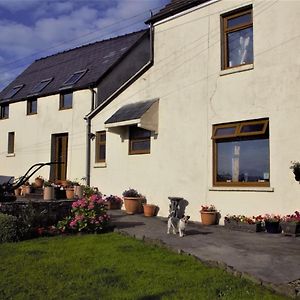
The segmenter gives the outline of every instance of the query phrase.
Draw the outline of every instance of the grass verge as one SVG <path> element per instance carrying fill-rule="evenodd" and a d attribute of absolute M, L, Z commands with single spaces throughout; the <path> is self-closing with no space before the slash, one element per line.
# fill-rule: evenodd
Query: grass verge
<path fill-rule="evenodd" d="M 140 241 L 114 233 L 107 234 L 43 238 L 14 244 L 10 243 L 0 245 L 0 299 L 137 299 L 141 300 L 152 299 L 268 299 L 286 299 L 243 279 L 237 278 L 220 269 L 206 267 L 191 256 L 179 255 L 160 247 L 147 245 Z"/>

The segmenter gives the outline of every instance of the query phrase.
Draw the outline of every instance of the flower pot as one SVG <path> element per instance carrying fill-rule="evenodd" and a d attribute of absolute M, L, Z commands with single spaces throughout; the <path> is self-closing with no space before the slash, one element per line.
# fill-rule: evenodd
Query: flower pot
<path fill-rule="evenodd" d="M 40 178 L 36 178 L 35 181 L 35 187 L 38 188 L 42 188 L 44 183 L 44 180 Z"/>
<path fill-rule="evenodd" d="M 271 222 L 265 221 L 265 228 L 268 233 L 281 233 L 281 229 L 280 224 L 279 222 Z"/>
<path fill-rule="evenodd" d="M 156 207 L 158 206 L 150 204 L 149 204 L 145 204 L 143 205 L 144 215 L 147 217 L 151 217 L 155 216 L 156 211 Z"/>
<path fill-rule="evenodd" d="M 300 235 L 300 222 L 281 222 L 280 225 L 282 229 L 282 233 L 285 235 L 298 236 Z"/>
<path fill-rule="evenodd" d="M 74 197 L 79 198 L 79 199 L 83 198 L 83 186 L 81 186 L 77 185 L 79 186 L 74 186 Z"/>
<path fill-rule="evenodd" d="M 124 197 L 124 201 L 125 209 L 127 214 L 134 214 L 139 213 L 141 212 L 142 202 L 143 200 L 144 202 L 145 198 L 139 197 Z"/>
<path fill-rule="evenodd" d="M 66 188 L 66 198 L 70 200 L 70 199 L 74 199 L 74 188 Z"/>
<path fill-rule="evenodd" d="M 23 191 L 22 189 L 24 196 L 26 194 L 30 194 L 31 192 L 31 186 L 26 186 L 22 187 Z"/>
<path fill-rule="evenodd" d="M 54 200 L 55 199 L 54 196 L 54 187 L 52 186 L 46 186 L 48 187 L 44 187 L 43 199 L 46 201 Z"/>
<path fill-rule="evenodd" d="M 217 212 L 201 211 L 200 210 L 201 216 L 201 221 L 203 225 L 216 225 L 217 223 Z"/>
<path fill-rule="evenodd" d="M 18 188 L 14 190 L 15 196 L 20 196 L 21 194 L 21 188 Z"/>

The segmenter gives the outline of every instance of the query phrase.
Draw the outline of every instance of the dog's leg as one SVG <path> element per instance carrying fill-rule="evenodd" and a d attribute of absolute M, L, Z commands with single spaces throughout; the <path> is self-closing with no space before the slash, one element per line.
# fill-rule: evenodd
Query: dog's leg
<path fill-rule="evenodd" d="M 183 230 L 179 228 L 179 237 L 183 237 L 184 235 L 184 231 Z"/>
<path fill-rule="evenodd" d="M 171 221 L 169 217 L 167 225 L 167 234 L 170 234 L 171 225 Z"/>
<path fill-rule="evenodd" d="M 177 235 L 175 234 L 177 234 L 177 230 L 175 225 L 174 222 L 171 221 L 173 232 L 173 234 Z"/>

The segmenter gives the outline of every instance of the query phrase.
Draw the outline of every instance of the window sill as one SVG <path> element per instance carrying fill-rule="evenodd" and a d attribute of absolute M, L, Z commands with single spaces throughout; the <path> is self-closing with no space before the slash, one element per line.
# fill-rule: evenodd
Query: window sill
<path fill-rule="evenodd" d="M 63 111 L 72 109 L 72 107 L 61 107 L 60 106 L 59 111 Z"/>
<path fill-rule="evenodd" d="M 230 191 L 247 192 L 274 192 L 274 188 L 272 187 L 211 187 L 210 186 L 209 191 Z"/>
<path fill-rule="evenodd" d="M 254 64 L 246 64 L 248 65 L 243 65 L 223 70 L 220 71 L 220 76 L 228 75 L 230 74 L 246 71 L 254 69 Z"/>
<path fill-rule="evenodd" d="M 15 153 L 10 153 L 5 156 L 7 157 L 15 157 Z"/>
<path fill-rule="evenodd" d="M 107 166 L 106 162 L 99 162 L 101 163 L 96 163 L 94 164 L 94 168 L 106 168 Z"/>

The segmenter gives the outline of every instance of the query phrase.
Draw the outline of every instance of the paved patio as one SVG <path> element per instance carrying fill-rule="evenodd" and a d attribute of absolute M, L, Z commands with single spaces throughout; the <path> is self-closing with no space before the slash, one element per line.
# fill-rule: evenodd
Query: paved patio
<path fill-rule="evenodd" d="M 155 217 L 153 218 L 145 217 L 141 214 L 133 215 L 126 215 L 124 211 L 116 210 L 118 211 L 111 211 L 113 225 L 116 225 L 116 230 L 122 233 L 127 234 L 136 238 L 163 245 L 171 249 L 180 253 L 186 253 L 194 256 L 206 264 L 223 268 L 237 276 L 246 277 L 255 282 L 269 287 L 281 293 L 291 296 L 300 295 L 300 237 L 289 237 L 279 234 L 257 233 L 251 233 L 229 230 L 223 226 L 204 226 L 199 223 L 189 223 L 186 234 L 182 239 L 172 234 L 167 235 L 167 222 L 166 218 Z"/>

